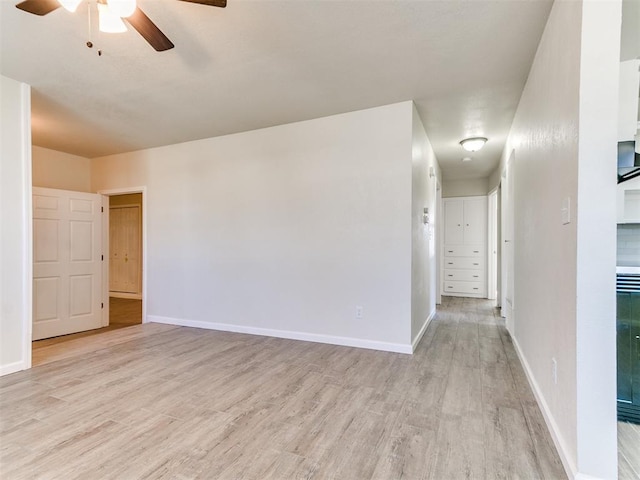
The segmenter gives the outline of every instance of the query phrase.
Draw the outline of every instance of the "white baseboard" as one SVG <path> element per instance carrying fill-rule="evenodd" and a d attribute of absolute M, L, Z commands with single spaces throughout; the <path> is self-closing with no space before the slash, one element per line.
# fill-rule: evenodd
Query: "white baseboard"
<path fill-rule="evenodd" d="M 134 299 L 141 300 L 142 298 L 142 294 L 129 293 L 123 292 L 114 292 L 110 291 L 109 293 L 109 297 L 128 299 Z"/>
<path fill-rule="evenodd" d="M 524 369 L 527 378 L 544 418 L 546 424 L 551 434 L 552 439 L 558 452 L 565 471 L 570 479 L 579 480 L 597 480 L 579 473 L 578 475 L 576 463 L 567 454 L 568 450 L 561 434 L 558 426 L 535 379 L 528 363 L 521 350 L 516 338 L 512 335 L 512 340 L 517 354 Z"/>
<path fill-rule="evenodd" d="M 0 366 L 0 376 L 2 376 L 14 373 L 20 371 L 24 370 L 27 368 L 24 361 L 19 361 L 17 362 L 16 362 L 5 365 Z"/>
<path fill-rule="evenodd" d="M 150 322 L 229 332 L 241 333 L 296 340 L 368 349 L 408 354 L 414 353 L 410 344 L 401 344 L 346 337 L 342 337 L 319 334 L 262 328 L 256 327 L 181 319 L 151 315 L 148 315 L 147 320 Z"/>
<path fill-rule="evenodd" d="M 434 317 L 436 313 L 436 309 L 434 308 L 425 321 L 423 325 L 418 333 L 414 339 L 412 343 L 412 353 L 415 352 L 417 346 L 426 332 L 427 328 L 431 321 Z"/>
<path fill-rule="evenodd" d="M 487 299 L 487 296 L 483 294 L 465 293 L 464 293 L 443 292 L 441 296 L 453 297 L 474 298 Z"/>

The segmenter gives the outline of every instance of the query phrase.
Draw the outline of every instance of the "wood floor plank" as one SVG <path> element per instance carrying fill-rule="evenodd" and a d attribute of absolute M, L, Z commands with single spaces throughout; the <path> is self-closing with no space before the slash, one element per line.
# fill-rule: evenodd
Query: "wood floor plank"
<path fill-rule="evenodd" d="M 485 478 L 486 467 L 485 463 L 483 418 L 481 413 L 470 413 L 463 416 L 451 415 L 442 415 L 436 439 L 436 446 L 433 459 L 428 465 L 428 478 L 432 480 L 451 479 L 468 479 Z"/>
<path fill-rule="evenodd" d="M 262 478 L 267 479 L 280 479 L 303 480 L 308 480 L 313 477 L 318 468 L 318 464 L 300 456 L 287 452 L 282 452 L 270 466 L 265 470 Z"/>
<path fill-rule="evenodd" d="M 619 473 L 618 480 L 636 480 L 640 478 L 640 474 L 629 461 L 626 457 L 619 452 L 618 459 L 619 464 L 618 465 Z"/>
<path fill-rule="evenodd" d="M 409 355 L 164 325 L 144 324 L 43 346 L 42 366 L 0 378 L 0 477 L 15 479 L 214 479 L 343 479 L 347 480 L 529 478 L 563 479 L 565 475 L 505 328 L 490 301 L 446 297 L 413 355 Z M 622 436 L 633 439 L 634 429 Z M 621 461 L 622 468 L 633 468 Z"/>
<path fill-rule="evenodd" d="M 556 474 L 564 469 L 549 433 L 538 405 L 534 403 L 522 402 L 523 406 L 523 410 L 532 439 L 538 464 L 542 478 L 552 480 Z"/>
<path fill-rule="evenodd" d="M 486 465 L 486 475 L 490 478 L 509 480 L 524 479 L 536 480 L 543 477 L 538 461 L 532 438 L 529 434 L 527 423 L 521 408 L 514 408 L 486 403 L 484 415 L 484 445 Z"/>
<path fill-rule="evenodd" d="M 619 459 L 619 463 L 621 463 L 620 474 L 620 479 L 635 479 L 640 478 L 640 425 L 633 424 L 628 422 L 618 422 Z"/>
<path fill-rule="evenodd" d="M 450 371 L 442 405 L 442 411 L 444 414 L 459 415 L 464 415 L 468 413 L 482 413 L 483 404 L 482 389 L 482 381 L 480 369 L 460 366 L 453 366 Z"/>
<path fill-rule="evenodd" d="M 433 456 L 435 448 L 436 435 L 434 431 L 422 429 L 406 424 L 397 422 L 386 444 L 380 452 L 378 461 L 371 480 L 406 479 L 424 480 L 427 476 L 427 464 Z"/>

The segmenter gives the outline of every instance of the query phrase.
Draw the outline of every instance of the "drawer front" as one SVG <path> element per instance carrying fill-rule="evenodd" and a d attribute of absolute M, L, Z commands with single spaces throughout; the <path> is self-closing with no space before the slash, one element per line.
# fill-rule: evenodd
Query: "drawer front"
<path fill-rule="evenodd" d="M 483 282 L 484 278 L 484 270 L 461 270 L 445 270 L 444 279 L 446 281 L 455 281 L 478 282 Z"/>
<path fill-rule="evenodd" d="M 450 269 L 456 269 L 479 270 L 484 270 L 484 258 L 468 257 L 448 257 L 444 259 L 444 266 L 445 270 Z"/>
<path fill-rule="evenodd" d="M 445 257 L 482 257 L 484 252 L 483 247 L 479 246 L 461 245 L 458 246 L 454 245 L 446 245 L 444 251 Z"/>
<path fill-rule="evenodd" d="M 474 282 L 452 281 L 444 281 L 444 293 L 476 294 L 481 295 L 485 295 L 483 282 Z"/>

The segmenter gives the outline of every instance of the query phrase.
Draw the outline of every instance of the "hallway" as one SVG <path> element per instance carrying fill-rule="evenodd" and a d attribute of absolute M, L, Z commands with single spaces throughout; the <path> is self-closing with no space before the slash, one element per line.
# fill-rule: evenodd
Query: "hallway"
<path fill-rule="evenodd" d="M 46 471 L 49 478 L 216 478 L 241 479 L 328 478 L 357 479 L 491 479 L 498 478 L 565 479 L 564 471 L 500 317 L 496 317 L 491 301 L 446 297 L 414 356 L 298 341 L 153 324 L 129 327 L 130 336 L 81 357 L 69 358 L 0 378 L 0 476 L 15 479 L 33 478 Z"/>

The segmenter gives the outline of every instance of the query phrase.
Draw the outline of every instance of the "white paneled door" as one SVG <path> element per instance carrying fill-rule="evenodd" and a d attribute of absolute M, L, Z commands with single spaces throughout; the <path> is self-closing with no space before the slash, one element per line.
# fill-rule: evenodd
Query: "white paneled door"
<path fill-rule="evenodd" d="M 103 327 L 102 310 L 103 305 L 102 292 L 102 217 L 103 199 L 102 195 L 33 187 L 33 341 Z"/>
<path fill-rule="evenodd" d="M 463 225 L 464 221 L 464 203 L 463 199 L 444 199 L 444 245 L 459 245 L 464 243 L 464 229 Z"/>
<path fill-rule="evenodd" d="M 140 206 L 133 206 L 111 207 L 109 218 L 109 235 L 110 253 L 109 257 L 110 267 L 110 292 L 116 292 L 134 294 L 140 294 L 141 260 L 141 231 Z"/>

